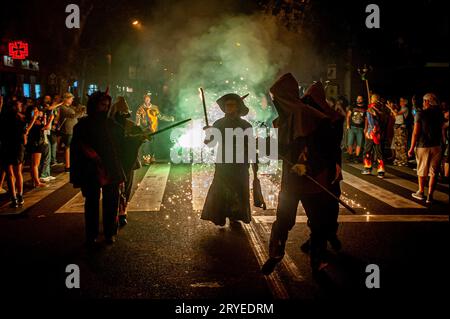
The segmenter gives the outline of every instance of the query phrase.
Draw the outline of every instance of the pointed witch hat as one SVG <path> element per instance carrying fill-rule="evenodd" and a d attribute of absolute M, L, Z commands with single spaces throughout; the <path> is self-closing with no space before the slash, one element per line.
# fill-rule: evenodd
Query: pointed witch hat
<path fill-rule="evenodd" d="M 250 94 L 247 94 L 243 96 L 242 97 L 237 94 L 233 93 L 229 93 L 229 94 L 224 95 L 216 101 L 216 102 L 224 113 L 225 113 L 225 102 L 228 100 L 233 100 L 237 101 L 239 110 L 239 116 L 244 116 L 248 114 L 249 110 L 249 109 L 245 104 L 243 100 Z"/>

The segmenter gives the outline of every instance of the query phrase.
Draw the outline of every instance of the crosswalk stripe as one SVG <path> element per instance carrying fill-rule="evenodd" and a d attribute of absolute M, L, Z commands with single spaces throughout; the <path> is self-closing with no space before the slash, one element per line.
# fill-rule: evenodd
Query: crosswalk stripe
<path fill-rule="evenodd" d="M 376 185 L 366 181 L 347 172 L 343 171 L 344 182 L 349 185 L 377 199 L 395 208 L 423 208 L 425 207 L 411 200 L 405 198 L 399 195 L 384 189 Z"/>
<path fill-rule="evenodd" d="M 150 166 L 138 187 L 128 206 L 128 212 L 142 212 L 159 211 L 160 209 L 167 182 L 168 177 L 170 170 L 170 164 L 154 164 Z"/>
<path fill-rule="evenodd" d="M 56 214 L 63 213 L 84 213 L 84 199 L 81 192 L 78 192 L 74 197 L 69 200 L 66 204 L 61 207 L 55 212 Z"/>
<path fill-rule="evenodd" d="M 0 215 L 14 215 L 19 214 L 23 212 L 27 209 L 33 206 L 39 202 L 44 199 L 58 189 L 68 183 L 69 179 L 69 174 L 65 173 L 60 173 L 62 174 L 57 175 L 55 180 L 48 185 L 50 186 L 43 188 L 36 188 L 24 194 L 24 199 L 25 203 L 23 207 L 18 208 L 14 209 L 9 207 L 9 202 L 3 205 L 0 209 Z"/>
<path fill-rule="evenodd" d="M 194 211 L 202 211 L 206 198 L 206 196 L 213 179 L 214 169 L 214 165 L 202 164 L 194 164 L 191 166 L 192 174 L 192 207 Z"/>
<path fill-rule="evenodd" d="M 415 183 L 409 180 L 400 178 L 392 174 L 388 173 L 386 173 L 384 179 L 382 180 L 392 184 L 400 186 L 409 190 L 413 192 L 417 191 L 418 187 L 417 183 Z M 435 191 L 433 195 L 434 199 L 447 204 L 449 203 L 449 195 L 439 191 Z M 348 165 L 358 169 L 362 169 L 364 167 L 360 164 L 350 164 Z"/>
<path fill-rule="evenodd" d="M 243 226 L 249 241 L 254 254 L 260 267 L 262 267 L 268 258 L 268 254 L 265 248 L 264 244 L 260 239 L 257 232 L 254 227 L 254 225 L 243 224 Z M 277 271 L 274 272 L 268 276 L 264 277 L 272 293 L 274 298 L 279 299 L 283 299 L 285 300 L 289 298 L 288 293 Z"/>
<path fill-rule="evenodd" d="M 410 168 L 409 167 L 395 166 L 392 167 L 388 166 L 388 167 L 392 169 L 408 175 L 416 179 L 417 179 L 417 171 Z M 448 184 L 442 182 L 438 180 L 437 184 L 444 187 L 448 187 Z"/>
<path fill-rule="evenodd" d="M 369 215 L 339 215 L 338 222 L 345 223 L 349 223 L 356 222 L 354 223 L 375 222 L 449 222 L 449 215 L 385 215 L 371 214 Z M 256 223 L 273 223 L 277 216 L 252 216 Z M 296 223 L 307 223 L 307 217 L 305 216 L 296 216 Z"/>
<path fill-rule="evenodd" d="M 198 164 L 192 166 L 192 191 L 193 197 L 192 204 L 194 212 L 202 210 L 205 202 L 207 193 L 212 182 L 214 173 L 214 165 Z M 276 209 L 278 200 L 279 187 L 271 181 L 268 175 L 262 174 L 258 174 L 261 184 L 261 189 L 266 203 L 267 209 Z M 253 181 L 253 173 L 250 169 L 250 181 Z M 250 183 L 250 187 L 252 187 L 252 183 Z"/>
<path fill-rule="evenodd" d="M 164 164 L 155 164 L 150 166 L 140 184 L 138 184 L 138 188 L 132 197 L 128 208 L 128 212 L 133 212 L 138 211 L 142 212 L 153 211 L 159 211 L 167 180 L 170 169 L 170 165 Z M 62 213 L 84 213 L 84 198 L 81 192 L 79 192 L 63 206 L 56 211 L 57 214 Z"/>
<path fill-rule="evenodd" d="M 394 208 L 424 208 L 426 207 L 411 200 L 389 191 L 353 175 L 347 172 L 343 172 L 344 178 L 344 183 L 353 187 L 365 193 L 371 197 L 375 198 Z M 213 178 L 214 169 L 213 165 L 200 164 L 192 166 L 192 181 L 193 203 L 193 209 L 197 211 L 201 211 L 205 201 L 207 193 Z M 277 209 L 279 187 L 274 183 L 267 176 L 259 174 L 261 182 L 262 190 L 268 209 Z M 353 208 L 360 208 L 357 202 L 342 195 L 342 199 Z M 303 208 L 299 204 L 299 211 L 303 212 Z"/>

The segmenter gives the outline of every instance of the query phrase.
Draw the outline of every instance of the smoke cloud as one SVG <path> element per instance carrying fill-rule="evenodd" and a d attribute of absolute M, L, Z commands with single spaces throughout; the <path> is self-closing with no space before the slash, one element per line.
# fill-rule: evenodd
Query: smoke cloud
<path fill-rule="evenodd" d="M 257 9 L 246 6 L 247 13 L 236 14 L 237 10 L 242 13 L 243 1 L 178 1 L 162 2 L 156 7 L 152 6 L 152 19 L 143 23 L 146 29 L 142 30 L 145 55 L 144 60 L 150 67 L 152 77 L 160 77 L 164 82 L 163 90 L 178 118 L 203 118 L 203 111 L 197 88 L 204 87 L 210 124 L 223 115 L 214 101 L 226 93 L 249 94 L 245 101 L 251 110 L 247 118 L 251 120 L 265 121 L 276 115 L 267 100 L 268 89 L 280 74 L 287 71 L 294 73 L 301 82 L 309 83 L 318 74 L 321 64 L 318 56 L 301 34 L 289 32 L 276 18 Z"/>

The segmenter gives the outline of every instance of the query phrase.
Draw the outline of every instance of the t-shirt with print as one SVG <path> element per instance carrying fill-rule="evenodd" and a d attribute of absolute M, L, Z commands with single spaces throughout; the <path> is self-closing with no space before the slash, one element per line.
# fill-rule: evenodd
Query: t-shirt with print
<path fill-rule="evenodd" d="M 363 105 L 361 106 L 357 105 L 354 105 L 350 106 L 349 111 L 351 112 L 350 119 L 350 125 L 351 127 L 364 128 L 365 124 L 366 110 L 368 109 Z"/>

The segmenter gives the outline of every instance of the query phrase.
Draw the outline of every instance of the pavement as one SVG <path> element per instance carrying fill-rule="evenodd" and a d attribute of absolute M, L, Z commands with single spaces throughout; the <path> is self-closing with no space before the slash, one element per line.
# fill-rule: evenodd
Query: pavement
<path fill-rule="evenodd" d="M 330 264 L 326 270 L 327 277 L 319 281 L 312 278 L 307 255 L 298 248 L 309 236 L 305 214 L 300 204 L 296 225 L 290 233 L 285 257 L 271 276 L 263 276 L 259 269 L 267 257 L 268 241 L 278 199 L 279 177 L 260 170 L 260 177 L 268 209 L 253 208 L 252 224 L 218 227 L 199 218 L 212 175 L 213 167 L 201 165 L 159 163 L 137 170 L 128 224 L 120 231 L 117 242 L 110 246 L 103 244 L 96 250 L 88 250 L 84 245 L 83 199 L 79 191 L 68 184 L 68 173 L 56 172 L 57 179 L 48 188 L 37 190 L 26 189 L 24 208 L 13 210 L 7 207 L 7 195 L 0 195 L 0 290 L 7 300 L 30 298 L 55 299 L 67 301 L 93 299 L 218 300 L 298 301 L 308 303 L 321 303 L 331 301 L 391 301 L 397 298 L 412 300 L 430 299 L 441 300 L 449 287 L 448 240 L 448 186 L 440 184 L 437 189 L 436 202 L 431 206 L 410 197 L 416 186 L 414 170 L 387 166 L 387 177 L 382 180 L 374 176 L 362 176 L 358 164 L 344 164 L 343 198 L 358 213 L 354 216 L 341 206 L 338 235 L 343 244 L 343 250 L 336 254 L 330 249 Z M 80 271 L 80 289 L 66 288 L 66 266 L 76 264 Z M 368 265 L 376 265 L 380 272 L 380 289 L 369 289 L 366 285 Z"/>

